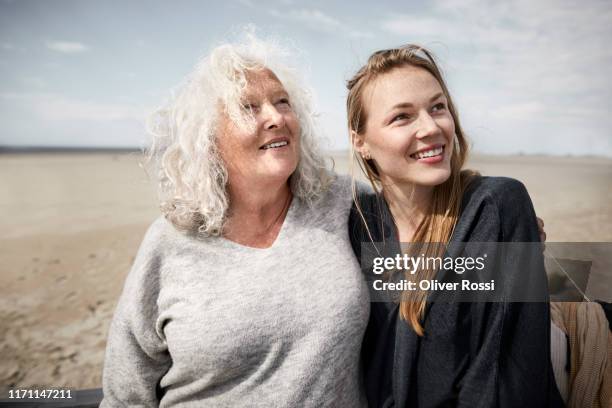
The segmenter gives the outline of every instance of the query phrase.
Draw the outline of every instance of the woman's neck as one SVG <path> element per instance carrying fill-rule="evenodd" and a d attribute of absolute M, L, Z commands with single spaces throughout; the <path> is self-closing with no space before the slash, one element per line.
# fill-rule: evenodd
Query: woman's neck
<path fill-rule="evenodd" d="M 424 218 L 428 213 L 433 193 L 433 187 L 427 186 L 421 186 L 413 184 L 407 184 L 399 185 L 395 183 L 383 184 L 383 194 L 396 224 L 398 231 L 400 242 L 411 242 L 419 226 Z"/>
<path fill-rule="evenodd" d="M 272 245 L 279 233 L 291 202 L 292 196 L 288 182 L 275 186 L 249 186 L 252 188 L 233 188 L 229 185 L 229 192 L 230 206 L 228 212 L 228 218 L 224 227 L 223 237 L 242 245 L 259 248 L 266 248 Z"/>

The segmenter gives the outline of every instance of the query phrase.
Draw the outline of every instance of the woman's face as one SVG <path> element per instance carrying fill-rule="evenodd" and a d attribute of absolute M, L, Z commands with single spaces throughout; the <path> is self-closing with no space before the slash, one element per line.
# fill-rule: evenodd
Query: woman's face
<path fill-rule="evenodd" d="M 364 108 L 367 115 L 365 130 L 362 135 L 355 135 L 355 146 L 363 154 L 369 154 L 375 162 L 383 184 L 434 186 L 443 183 L 450 175 L 450 161 L 453 151 L 455 131 L 454 119 L 448 109 L 447 100 L 440 85 L 433 75 L 424 69 L 405 65 L 380 76 L 367 86 L 364 93 Z"/>
<path fill-rule="evenodd" d="M 265 70 L 247 72 L 247 87 L 242 100 L 243 108 L 252 112 L 255 120 L 254 129 L 244 130 L 232 122 L 225 114 L 221 114 L 217 144 L 220 154 L 227 168 L 230 185 L 245 185 L 275 182 L 284 183 L 296 169 L 299 157 L 300 126 L 287 92 L 281 83 L 271 71 Z"/>

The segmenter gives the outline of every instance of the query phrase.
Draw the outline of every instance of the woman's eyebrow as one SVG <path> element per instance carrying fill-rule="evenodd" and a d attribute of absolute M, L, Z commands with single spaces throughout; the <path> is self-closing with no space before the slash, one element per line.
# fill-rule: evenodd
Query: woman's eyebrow
<path fill-rule="evenodd" d="M 410 108 L 415 106 L 412 103 L 408 102 L 401 102 L 391 107 L 389 110 L 390 111 L 397 109 L 404 108 Z M 443 92 L 439 92 L 437 93 L 431 97 L 429 101 L 430 103 L 443 96 Z"/>
<path fill-rule="evenodd" d="M 432 102 L 437 99 L 441 97 L 442 95 L 443 97 L 443 92 L 440 92 L 436 93 L 431 99 L 430 97 L 430 102 Z"/>
<path fill-rule="evenodd" d="M 409 108 L 415 106 L 411 103 L 407 102 L 402 102 L 393 106 L 388 110 L 391 111 L 396 109 L 405 108 Z"/>
<path fill-rule="evenodd" d="M 272 94 L 276 97 L 277 96 L 288 96 L 288 92 L 285 89 L 281 88 L 280 89 L 274 90 Z"/>

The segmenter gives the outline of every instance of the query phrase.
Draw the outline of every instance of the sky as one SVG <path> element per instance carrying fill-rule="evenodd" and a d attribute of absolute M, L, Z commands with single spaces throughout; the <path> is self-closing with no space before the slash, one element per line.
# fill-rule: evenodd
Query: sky
<path fill-rule="evenodd" d="M 271 0 L 179 1 L 130 1 L 0 0 L 0 146 L 142 147 L 147 141 L 143 121 L 170 93 L 212 47 L 237 38 L 245 25 L 255 25 L 260 36 L 277 38 L 301 51 L 295 63 L 314 91 L 320 122 L 322 147 L 327 150 L 347 149 L 345 83 L 373 51 L 416 42 L 434 51 L 440 62 L 458 109 L 462 124 L 475 152 L 497 154 L 595 155 L 612 157 L 612 80 L 609 76 L 612 71 L 612 5 L 611 1 L 519 0 L 492 2 L 487 0 L 427 1 L 317 1 Z"/>

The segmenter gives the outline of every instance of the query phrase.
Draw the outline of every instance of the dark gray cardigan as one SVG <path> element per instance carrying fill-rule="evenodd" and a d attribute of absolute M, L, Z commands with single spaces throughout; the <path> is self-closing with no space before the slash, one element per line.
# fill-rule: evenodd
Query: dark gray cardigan
<path fill-rule="evenodd" d="M 546 302 L 523 303 L 462 303 L 428 302 L 424 322 L 425 336 L 419 337 L 406 322 L 399 318 L 398 303 L 372 303 L 369 324 L 365 334 L 362 352 L 366 391 L 370 407 L 534 407 L 563 406 L 554 378 L 550 361 L 550 327 L 549 306 Z M 539 237 L 533 207 L 526 189 L 520 182 L 508 178 L 476 177 L 470 184 L 463 197 L 460 217 L 450 242 L 539 242 Z M 391 214 L 383 198 L 371 193 L 362 193 L 359 197 L 361 208 L 374 241 L 383 241 L 399 250 L 398 234 Z M 361 254 L 361 243 L 370 241 L 361 217 L 353 206 L 349 224 L 349 232 L 353 249 L 359 258 Z M 531 276 L 522 279 L 530 279 L 533 284 L 546 287 L 543 261 L 535 259 L 537 273 L 533 273 L 534 266 L 530 264 Z M 363 269 L 367 275 L 373 272 Z"/>

